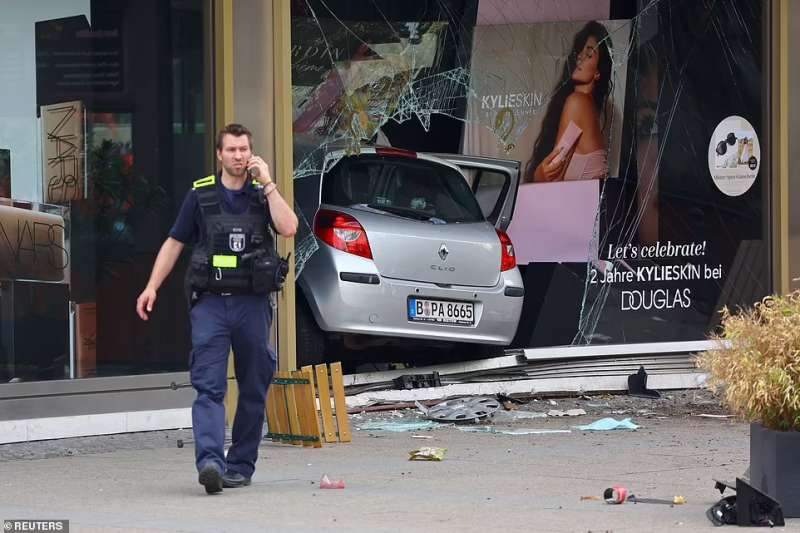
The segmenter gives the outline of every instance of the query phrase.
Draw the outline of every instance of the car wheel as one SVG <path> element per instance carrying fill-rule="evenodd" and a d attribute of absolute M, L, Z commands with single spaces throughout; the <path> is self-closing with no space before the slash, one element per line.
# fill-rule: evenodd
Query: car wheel
<path fill-rule="evenodd" d="M 323 333 L 317 324 L 312 312 L 308 304 L 301 295 L 296 301 L 296 340 L 297 362 L 297 367 L 322 363 L 325 359 L 325 338 Z"/>

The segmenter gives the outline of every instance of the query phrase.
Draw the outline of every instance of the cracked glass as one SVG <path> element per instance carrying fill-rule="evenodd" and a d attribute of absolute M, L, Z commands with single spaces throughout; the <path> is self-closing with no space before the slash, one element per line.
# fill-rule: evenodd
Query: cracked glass
<path fill-rule="evenodd" d="M 296 207 L 301 220 L 296 255 L 298 276 L 320 246 L 311 229 L 324 174 L 341 158 L 377 144 L 410 150 L 516 161 L 520 178 L 509 232 L 525 287 L 525 299 L 513 347 L 702 340 L 718 325 L 720 309 L 752 304 L 769 292 L 768 212 L 769 168 L 759 160 L 766 151 L 763 3 L 741 0 L 706 2 L 663 0 L 599 3 L 507 0 L 437 0 L 403 3 L 376 0 L 364 3 L 294 0 L 292 16 L 292 72 Z"/>

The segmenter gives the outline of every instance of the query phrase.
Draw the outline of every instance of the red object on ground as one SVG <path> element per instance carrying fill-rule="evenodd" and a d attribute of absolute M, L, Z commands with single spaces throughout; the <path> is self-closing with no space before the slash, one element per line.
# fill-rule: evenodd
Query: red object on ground
<path fill-rule="evenodd" d="M 345 484 L 343 480 L 338 480 L 334 481 L 330 480 L 325 473 L 320 480 L 320 489 L 345 489 Z"/>
<path fill-rule="evenodd" d="M 611 504 L 621 504 L 625 502 L 628 498 L 628 489 L 622 486 L 616 485 L 612 487 L 605 489 L 604 494 L 604 498 L 606 503 Z"/>

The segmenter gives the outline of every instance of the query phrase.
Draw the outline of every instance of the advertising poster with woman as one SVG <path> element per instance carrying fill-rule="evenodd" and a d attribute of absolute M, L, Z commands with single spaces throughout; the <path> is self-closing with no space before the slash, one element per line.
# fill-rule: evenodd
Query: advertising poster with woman
<path fill-rule="evenodd" d="M 515 217 L 509 232 L 515 243 L 519 262 L 578 262 L 597 259 L 596 226 L 599 198 L 598 180 L 618 176 L 630 30 L 630 20 L 559 22 L 476 27 L 473 47 L 471 95 L 468 107 L 463 149 L 465 154 L 489 156 L 520 161 L 522 172 Z M 562 216 L 569 209 L 570 217 Z"/>
<path fill-rule="evenodd" d="M 526 299 L 515 343 L 526 346 L 702 340 L 719 325 L 720 308 L 752 305 L 768 292 L 770 285 L 769 220 L 769 169 L 759 139 L 768 128 L 764 124 L 763 9 L 745 0 L 726 0 L 709 5 L 692 2 L 657 2 L 635 14 L 636 20 L 573 22 L 477 27 L 473 45 L 472 84 L 463 146 L 465 153 L 518 160 L 522 181 L 509 231 L 524 278 Z"/>

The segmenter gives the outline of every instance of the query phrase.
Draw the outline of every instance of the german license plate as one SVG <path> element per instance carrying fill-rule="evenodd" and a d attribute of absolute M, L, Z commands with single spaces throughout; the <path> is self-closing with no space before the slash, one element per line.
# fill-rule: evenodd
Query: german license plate
<path fill-rule="evenodd" d="M 427 299 L 422 299 L 409 297 L 407 312 L 409 321 L 439 323 L 461 325 L 474 325 L 474 303 L 468 302 L 447 301 Z"/>

